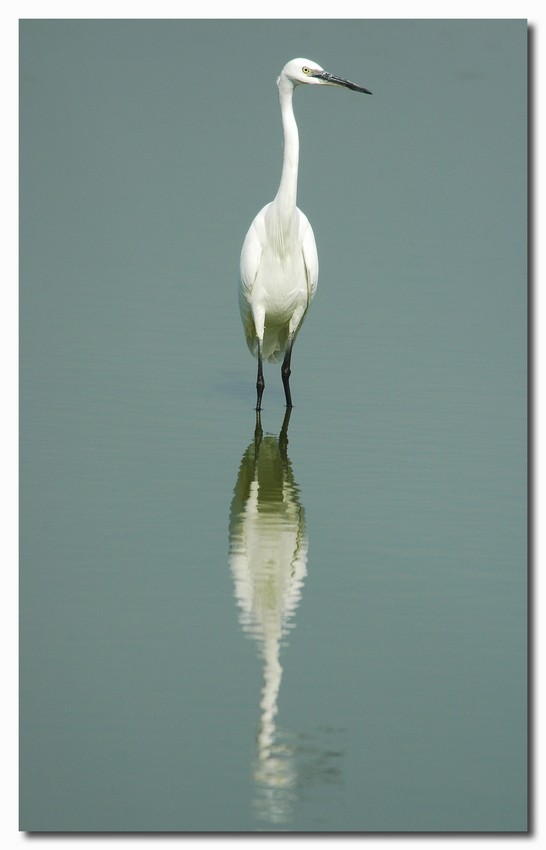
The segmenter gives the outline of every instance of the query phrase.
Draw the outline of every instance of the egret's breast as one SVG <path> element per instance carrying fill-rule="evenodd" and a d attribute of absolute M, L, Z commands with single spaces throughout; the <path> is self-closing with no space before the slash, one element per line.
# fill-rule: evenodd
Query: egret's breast
<path fill-rule="evenodd" d="M 307 277 L 302 252 L 298 251 L 282 258 L 272 252 L 264 255 L 259 269 L 253 294 L 263 305 L 270 321 L 277 322 L 283 322 L 288 321 L 294 311 L 302 302 L 307 303 Z"/>

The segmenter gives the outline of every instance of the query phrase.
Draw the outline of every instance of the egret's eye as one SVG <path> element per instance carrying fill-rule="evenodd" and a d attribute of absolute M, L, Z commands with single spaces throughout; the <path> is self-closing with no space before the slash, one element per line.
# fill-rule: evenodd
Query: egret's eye
<path fill-rule="evenodd" d="M 307 67 L 303 67 L 302 70 L 304 74 L 309 74 L 311 73 L 311 69 Z"/>

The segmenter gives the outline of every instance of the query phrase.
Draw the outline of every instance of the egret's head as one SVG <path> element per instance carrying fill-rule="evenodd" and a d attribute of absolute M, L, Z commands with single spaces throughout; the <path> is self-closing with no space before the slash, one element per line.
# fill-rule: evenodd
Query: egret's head
<path fill-rule="evenodd" d="M 319 65 L 313 61 L 302 58 L 296 58 L 287 63 L 282 70 L 277 82 L 279 86 L 285 81 L 289 81 L 294 86 L 301 84 L 327 85 L 334 86 L 345 87 L 355 91 L 371 94 L 369 90 L 326 71 Z"/>
<path fill-rule="evenodd" d="M 304 58 L 297 58 L 288 62 L 282 70 L 278 82 L 283 76 L 289 80 L 295 85 L 302 84 L 319 84 L 320 80 L 318 74 L 323 73 L 324 69 L 316 63 Z"/>

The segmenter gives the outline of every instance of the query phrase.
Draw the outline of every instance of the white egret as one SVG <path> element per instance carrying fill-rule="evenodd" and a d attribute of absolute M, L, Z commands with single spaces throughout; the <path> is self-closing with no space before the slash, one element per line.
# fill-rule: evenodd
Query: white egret
<path fill-rule="evenodd" d="M 281 181 L 274 200 L 262 208 L 252 223 L 244 241 L 240 262 L 239 304 L 248 347 L 258 361 L 256 410 L 260 410 L 264 386 L 263 359 L 276 363 L 284 353 L 281 372 L 287 407 L 292 408 L 289 380 L 292 347 L 317 287 L 318 275 L 318 258 L 314 235 L 308 219 L 296 205 L 299 150 L 299 137 L 292 104 L 294 88 L 301 84 L 338 86 L 369 94 L 369 90 L 328 72 L 312 61 L 298 57 L 285 65 L 277 81 L 284 137 L 284 149 Z"/>

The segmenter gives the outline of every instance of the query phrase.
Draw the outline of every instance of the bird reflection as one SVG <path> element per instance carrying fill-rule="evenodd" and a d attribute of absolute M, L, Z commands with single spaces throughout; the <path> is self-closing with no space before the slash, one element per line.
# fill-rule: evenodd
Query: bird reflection
<path fill-rule="evenodd" d="M 258 798 L 255 802 L 257 816 L 279 823 L 285 821 L 290 813 L 296 781 L 294 757 L 296 748 L 284 735 L 282 741 L 276 728 L 277 702 L 282 676 L 280 654 L 284 636 L 294 624 L 293 619 L 300 599 L 307 563 L 308 540 L 304 511 L 287 452 L 290 411 L 288 407 L 279 437 L 263 434 L 259 410 L 256 415 L 256 425 L 254 437 L 242 458 L 230 512 L 230 563 L 239 610 L 239 619 L 243 630 L 259 642 L 263 665 L 263 673 L 254 778 L 258 791 Z"/>

